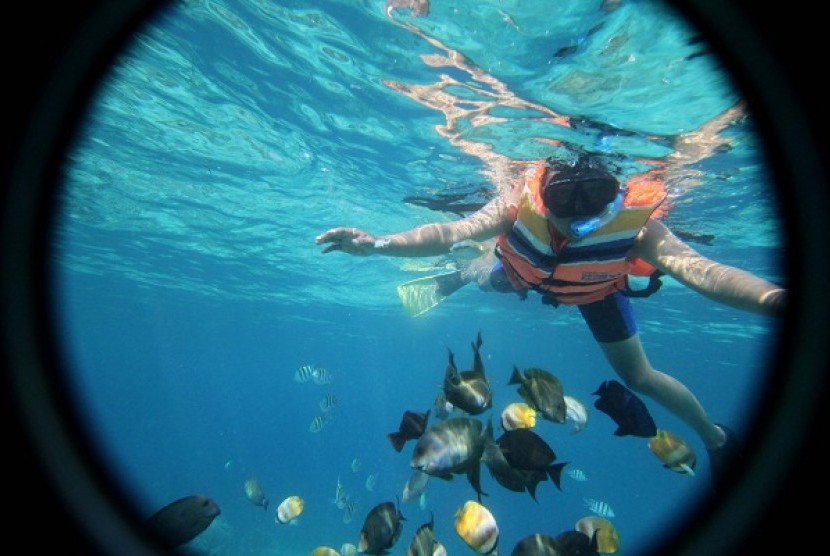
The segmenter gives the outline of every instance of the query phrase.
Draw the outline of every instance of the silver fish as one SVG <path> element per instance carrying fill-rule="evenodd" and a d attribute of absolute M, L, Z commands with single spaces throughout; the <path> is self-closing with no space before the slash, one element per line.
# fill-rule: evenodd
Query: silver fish
<path fill-rule="evenodd" d="M 567 395 L 562 395 L 566 405 L 566 421 L 572 423 L 571 434 L 575 434 L 582 431 L 586 427 L 588 416 L 588 410 L 579 400 Z"/>
<path fill-rule="evenodd" d="M 584 505 L 592 512 L 598 516 L 608 518 L 615 517 L 615 513 L 609 504 L 603 501 L 591 498 L 584 498 Z"/>

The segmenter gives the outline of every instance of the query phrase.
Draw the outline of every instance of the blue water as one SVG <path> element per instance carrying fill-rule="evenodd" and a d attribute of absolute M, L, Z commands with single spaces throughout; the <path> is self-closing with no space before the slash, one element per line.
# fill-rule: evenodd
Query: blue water
<path fill-rule="evenodd" d="M 422 317 L 409 318 L 396 295 L 395 285 L 446 268 L 447 259 L 352 258 L 338 253 L 323 256 L 313 237 L 334 225 L 353 225 L 381 234 L 459 216 L 403 202 L 403 197 L 459 193 L 479 200 L 500 190 L 511 162 L 571 153 L 577 148 L 620 155 L 621 173 L 632 173 L 671 152 L 672 137 L 694 130 L 741 98 L 715 57 L 686 25 L 656 2 L 627 2 L 607 13 L 595 2 L 538 0 L 434 2 L 429 16 L 417 18 L 400 8 L 387 17 L 383 1 L 273 2 L 177 2 L 142 29 L 105 78 L 67 160 L 62 202 L 54 236 L 56 319 L 79 412 L 139 512 L 146 516 L 178 497 L 204 492 L 218 502 L 223 514 L 191 544 L 210 554 L 307 554 L 318 545 L 354 544 L 370 507 L 399 496 L 408 476 L 412 442 L 397 454 L 386 439 L 405 411 L 431 409 L 451 348 L 461 368 L 471 365 L 470 344 L 481 331 L 485 366 L 494 390 L 493 418 L 519 395 L 507 383 L 512 367 L 542 366 L 560 377 L 567 392 L 590 408 L 588 428 L 572 436 L 569 427 L 541 421 L 536 428 L 568 466 L 585 471 L 585 483 L 563 475 L 561 493 L 549 481 L 539 484 L 536 498 L 502 489 L 482 466 L 484 501 L 500 525 L 502 554 L 529 533 L 559 534 L 589 512 L 582 499 L 597 498 L 613 506 L 623 554 L 639 554 L 694 511 L 710 484 L 704 448 L 692 431 L 657 405 L 646 400 L 657 424 L 683 437 L 700 457 L 695 478 L 666 471 L 641 438 L 613 436 L 614 422 L 592 407 L 596 386 L 613 375 L 575 309 L 543 307 L 536 298 L 484 294 L 468 286 Z M 695 392 L 715 420 L 744 431 L 763 391 L 767 361 L 775 347 L 776 322 L 717 305 L 670 281 L 657 295 L 634 303 L 645 347 L 654 366 L 679 378 Z M 684 169 L 671 183 L 670 226 L 687 233 L 715 235 L 712 244 L 692 243 L 703 254 L 777 282 L 785 281 L 773 183 L 750 117 L 722 131 L 730 146 Z M 462 475 L 450 482 L 434 479 L 428 484 L 425 508 L 414 502 L 400 504 L 407 521 L 393 553 L 403 555 L 417 527 L 434 515 L 436 535 L 451 555 L 473 553 L 453 531 L 454 512 L 475 493 Z M 272 510 L 290 494 L 304 497 L 306 509 L 294 525 L 275 525 Z M 295 370 L 307 364 L 326 367 L 334 379 L 328 386 L 294 381 Z M 256 475 L 272 503 L 265 512 L 246 500 L 242 483 Z M 326 393 L 339 401 L 321 432 L 308 430 Z M 356 506 L 351 522 L 333 502 L 338 477 Z M 554 114 L 585 122 L 571 128 L 556 123 Z M 407 96 L 413 86 L 441 97 Z M 370 491 L 365 479 L 375 472 L 378 481 Z"/>

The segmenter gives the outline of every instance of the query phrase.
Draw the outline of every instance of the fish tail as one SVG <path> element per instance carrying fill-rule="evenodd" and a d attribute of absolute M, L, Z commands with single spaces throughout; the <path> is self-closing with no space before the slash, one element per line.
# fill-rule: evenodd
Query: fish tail
<path fill-rule="evenodd" d="M 398 452 L 401 452 L 406 442 L 406 438 L 399 432 L 388 433 L 387 437 L 395 450 Z"/>
<path fill-rule="evenodd" d="M 507 385 L 522 384 L 522 378 L 518 367 L 514 365 L 512 373 L 510 378 Z"/>
<path fill-rule="evenodd" d="M 564 467 L 569 462 L 559 463 L 550 465 L 547 470 L 549 476 L 559 490 L 561 491 L 561 477 L 562 471 Z"/>

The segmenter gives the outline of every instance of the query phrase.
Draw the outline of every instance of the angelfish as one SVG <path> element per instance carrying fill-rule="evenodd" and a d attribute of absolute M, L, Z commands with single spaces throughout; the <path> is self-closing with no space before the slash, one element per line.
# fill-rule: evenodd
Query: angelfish
<path fill-rule="evenodd" d="M 673 471 L 683 474 L 695 476 L 694 468 L 696 464 L 696 455 L 684 440 L 669 431 L 658 429 L 657 434 L 648 441 L 648 446 L 653 453 L 663 462 L 665 467 Z"/>

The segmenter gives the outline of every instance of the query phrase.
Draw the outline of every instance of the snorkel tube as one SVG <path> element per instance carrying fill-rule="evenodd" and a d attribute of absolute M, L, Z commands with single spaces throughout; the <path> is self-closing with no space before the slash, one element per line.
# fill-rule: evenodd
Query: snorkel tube
<path fill-rule="evenodd" d="M 602 212 L 595 216 L 588 218 L 573 219 L 569 225 L 569 235 L 573 238 L 578 240 L 583 238 L 594 232 L 607 224 L 618 215 L 622 206 L 625 190 L 623 188 L 612 202 L 608 204 Z"/>

